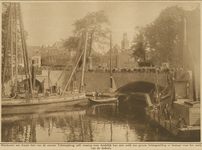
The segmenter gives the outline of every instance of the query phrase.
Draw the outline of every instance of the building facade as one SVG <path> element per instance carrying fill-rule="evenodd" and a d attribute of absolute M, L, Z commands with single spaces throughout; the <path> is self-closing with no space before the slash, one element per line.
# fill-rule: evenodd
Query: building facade
<path fill-rule="evenodd" d="M 65 49 L 60 46 L 56 45 L 58 44 L 56 43 L 51 46 L 46 47 L 42 46 L 41 51 L 41 65 L 44 66 L 65 66 L 71 59 L 71 53 L 69 52 Z"/>
<path fill-rule="evenodd" d="M 138 64 L 134 59 L 132 56 L 132 51 L 128 50 L 121 50 L 120 46 L 117 45 L 117 44 L 112 48 L 111 57 L 111 67 L 114 68 L 120 69 L 123 68 L 128 68 L 137 67 L 138 65 Z M 103 56 L 102 61 L 102 66 L 105 67 L 110 68 L 110 50 Z"/>
<path fill-rule="evenodd" d="M 137 67 L 138 65 L 138 64 L 132 56 L 132 52 L 129 48 L 129 41 L 127 37 L 127 33 L 124 33 L 123 35 L 123 39 L 121 43 L 121 48 L 120 46 L 116 44 L 112 49 L 111 54 L 111 61 L 112 59 L 111 66 L 113 68 L 121 69 L 122 68 L 128 68 Z M 110 50 L 105 54 L 104 55 L 102 59 L 102 66 L 105 67 L 110 68 L 110 56 Z"/>

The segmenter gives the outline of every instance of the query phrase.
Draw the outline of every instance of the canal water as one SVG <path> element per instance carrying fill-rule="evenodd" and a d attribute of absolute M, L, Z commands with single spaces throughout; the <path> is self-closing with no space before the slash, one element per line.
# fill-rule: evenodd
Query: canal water
<path fill-rule="evenodd" d="M 48 110 L 48 112 L 41 112 L 37 114 L 26 114 L 6 115 L 2 115 L 2 142 L 143 142 L 156 141 L 154 142 L 163 141 L 181 141 L 181 139 L 175 137 L 165 130 L 160 128 L 157 129 L 157 126 L 152 124 L 145 114 L 144 108 L 144 104 L 140 105 L 141 104 L 134 103 L 134 98 L 130 98 L 126 101 L 122 100 L 118 103 L 99 104 L 91 105 L 86 98 L 81 104 L 71 107 L 63 105 L 63 107 L 55 105 L 57 107 L 57 111 Z"/>

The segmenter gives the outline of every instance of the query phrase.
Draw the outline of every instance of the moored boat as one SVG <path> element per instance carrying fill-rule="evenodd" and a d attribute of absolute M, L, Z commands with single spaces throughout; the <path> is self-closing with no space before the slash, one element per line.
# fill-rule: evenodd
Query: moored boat
<path fill-rule="evenodd" d="M 83 100 L 86 96 L 85 97 L 85 93 L 71 93 L 73 94 L 63 95 L 58 95 L 46 97 L 35 97 L 31 99 L 19 99 L 7 98 L 3 98 L 1 102 L 3 108 L 4 107 L 18 106 L 22 106 L 39 105 L 54 103 L 69 102 L 75 101 L 77 103 L 73 103 L 76 104 L 80 102 L 79 100 Z"/>
<path fill-rule="evenodd" d="M 19 105 L 11 106 L 11 105 L 7 107 L 2 107 L 2 116 L 7 115 L 12 115 L 29 114 L 38 114 L 54 112 L 68 111 L 72 111 L 76 109 L 77 109 L 77 105 L 81 104 L 84 100 L 85 99 L 78 99 L 72 100 L 71 98 L 71 100 L 63 102 L 55 103 L 49 103 L 37 105 Z"/>
<path fill-rule="evenodd" d="M 9 8 L 10 12 L 16 13 L 18 9 L 19 17 L 14 19 L 13 16 L 9 14 L 8 16 L 9 20 L 15 19 L 15 25 L 10 27 L 6 43 L 7 43 L 4 53 L 3 57 L 5 61 L 2 70 L 3 70 L 2 87 L 2 97 L 1 101 L 2 107 L 2 111 L 3 113 L 11 111 L 14 112 L 19 112 L 19 110 L 23 110 L 25 113 L 34 112 L 40 107 L 46 107 L 47 104 L 52 104 L 54 105 L 58 103 L 65 103 L 64 105 L 72 106 L 77 104 L 84 100 L 86 94 L 83 92 L 84 80 L 84 75 L 85 63 L 83 63 L 82 79 L 81 84 L 82 85 L 80 90 L 74 89 L 72 93 L 67 89 L 72 81 L 72 78 L 75 73 L 79 63 L 83 55 L 86 59 L 86 46 L 79 54 L 77 59 L 75 63 L 72 61 L 73 66 L 71 74 L 67 82 L 64 87 L 60 87 L 64 85 L 58 85 L 59 80 L 64 73 L 68 66 L 68 62 L 63 72 L 57 80 L 55 84 L 52 84 L 50 77 L 50 70 L 48 70 L 48 76 L 45 76 L 43 83 L 38 84 L 36 79 L 36 75 L 37 61 L 33 58 L 31 66 L 30 63 L 26 41 L 24 33 L 24 27 L 23 25 L 21 9 L 19 4 L 10 3 Z M 26 78 L 20 82 L 19 81 L 18 71 L 19 71 L 18 67 L 19 63 L 16 56 L 13 52 L 18 53 L 19 51 L 17 48 L 17 46 L 13 47 L 14 44 L 18 44 L 22 46 L 22 51 L 23 55 L 22 57 L 24 61 L 24 72 L 22 73 Z M 13 31 L 14 26 L 16 30 L 18 25 L 19 25 L 21 42 L 17 43 L 15 41 L 18 38 L 18 33 Z M 6 89 L 6 91 L 11 91 L 10 95 L 8 92 L 5 94 L 5 83 L 9 82 L 10 89 Z M 10 68 L 11 77 L 7 79 L 5 73 L 9 71 L 9 67 Z M 7 64 L 9 60 L 7 56 L 11 56 L 11 65 L 9 66 Z M 45 87 L 44 81 L 47 77 L 48 81 L 48 86 Z M 87 41 L 87 30 L 85 40 Z M 78 49 L 82 48 L 79 44 Z M 14 41 L 13 39 L 13 37 L 17 38 Z M 15 60 L 13 63 L 13 58 Z M 35 109 L 31 111 L 30 109 Z M 87 42 L 84 44 L 87 45 Z M 15 71 L 12 69 L 15 68 Z M 30 108 L 31 105 L 33 108 Z M 12 43 L 9 45 L 8 43 Z M 37 109 L 34 108 L 36 106 Z M 19 22 L 19 24 L 16 23 Z"/>
<path fill-rule="evenodd" d="M 97 93 L 98 97 L 114 97 L 116 95 L 113 93 L 98 93 L 98 95 Z M 86 96 L 94 96 L 95 95 L 94 92 L 86 92 Z"/>
<path fill-rule="evenodd" d="M 92 103 L 104 103 L 117 102 L 118 98 L 114 97 L 112 98 L 108 98 L 98 99 L 94 99 L 88 98 L 88 100 Z"/>

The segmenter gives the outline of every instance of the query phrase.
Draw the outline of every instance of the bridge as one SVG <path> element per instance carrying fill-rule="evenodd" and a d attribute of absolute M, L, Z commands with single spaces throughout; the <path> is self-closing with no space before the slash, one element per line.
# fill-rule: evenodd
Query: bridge
<path fill-rule="evenodd" d="M 131 72 L 114 72 L 116 73 L 112 73 L 113 80 L 113 84 L 115 91 L 127 86 L 131 85 L 136 82 L 143 81 L 149 83 L 151 83 L 156 84 L 157 80 L 157 76 L 156 73 L 149 73 L 141 72 L 143 73 Z M 86 72 L 85 75 L 85 80 L 84 80 L 86 84 L 86 92 L 96 91 L 103 92 L 109 92 L 110 86 L 110 73 L 108 72 Z M 163 87 L 167 85 L 167 74 L 163 73 L 164 74 L 158 74 L 158 85 L 162 86 Z M 81 76 L 82 75 L 78 74 L 76 80 L 76 82 L 79 84 L 77 85 L 79 88 L 81 81 L 80 83 Z M 144 91 L 143 89 L 142 93 Z"/>
<path fill-rule="evenodd" d="M 141 92 L 148 92 L 147 88 L 151 89 L 157 81 L 157 75 L 158 77 L 158 85 L 164 88 L 167 84 L 167 74 L 165 73 L 161 73 L 157 74 L 153 72 L 152 73 L 146 72 L 114 72 L 112 73 L 113 81 L 113 85 L 114 91 L 122 90 L 123 92 L 124 87 L 129 87 L 131 91 L 136 90 L 134 91 Z M 86 92 L 90 92 L 97 91 L 105 93 L 109 92 L 110 90 L 111 83 L 110 82 L 110 72 L 96 71 L 91 72 L 87 71 L 85 71 L 85 75 L 84 80 L 85 86 L 84 88 Z M 48 90 L 49 84 L 54 86 L 57 81 L 57 86 L 61 88 L 63 90 L 69 78 L 71 71 L 66 71 L 61 77 L 62 71 L 60 70 L 54 70 L 50 71 L 50 76 L 48 80 L 48 72 L 47 70 L 43 70 L 41 75 L 37 75 L 36 78 L 40 83 L 44 81 L 44 88 Z M 78 71 L 73 78 L 74 82 L 70 83 L 69 90 L 78 89 L 80 88 L 81 80 L 81 71 Z M 25 79 L 25 75 L 19 75 L 19 77 L 23 80 Z M 135 88 L 135 83 L 136 83 L 139 82 L 138 87 Z M 138 88 L 141 87 L 142 85 L 142 88 Z M 153 86 L 150 88 L 148 87 Z"/>

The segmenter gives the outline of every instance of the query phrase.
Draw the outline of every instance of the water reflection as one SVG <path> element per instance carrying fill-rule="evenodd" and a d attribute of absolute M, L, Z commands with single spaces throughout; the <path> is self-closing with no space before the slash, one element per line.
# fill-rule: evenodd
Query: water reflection
<path fill-rule="evenodd" d="M 133 103 L 127 102 L 119 103 L 99 104 L 95 105 L 91 105 L 87 103 L 86 105 L 72 107 L 65 110 L 54 112 L 36 114 L 2 115 L 2 142 L 129 142 L 152 141 L 165 141 L 174 140 L 174 137 L 167 132 L 161 133 L 157 133 L 154 127 L 150 126 L 146 117 L 144 111 L 138 111 L 133 107 Z"/>

